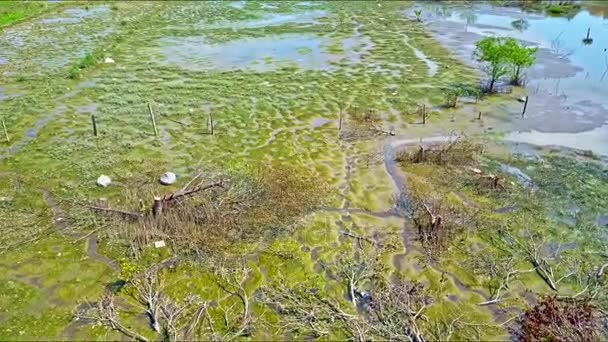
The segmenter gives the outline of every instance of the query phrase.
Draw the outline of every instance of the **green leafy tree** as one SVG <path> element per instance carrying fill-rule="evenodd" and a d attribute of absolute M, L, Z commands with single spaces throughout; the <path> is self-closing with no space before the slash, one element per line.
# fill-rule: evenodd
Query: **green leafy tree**
<path fill-rule="evenodd" d="M 508 38 L 504 44 L 506 56 L 511 64 L 512 68 L 511 82 L 515 85 L 520 85 L 521 81 L 521 71 L 526 68 L 531 67 L 536 61 L 536 55 L 539 48 L 529 48 L 523 45 L 514 38 Z"/>
<path fill-rule="evenodd" d="M 509 72 L 510 62 L 505 45 L 504 39 L 496 37 L 487 37 L 482 39 L 476 43 L 476 49 L 474 54 L 477 59 L 477 61 L 484 64 L 484 70 L 489 77 L 489 85 L 487 91 L 489 92 L 493 92 L 495 83 L 498 79 L 508 74 Z"/>
<path fill-rule="evenodd" d="M 477 42 L 476 46 L 475 55 L 478 61 L 484 64 L 484 68 L 490 79 L 488 89 L 489 92 L 493 92 L 495 83 L 500 78 L 510 73 L 512 84 L 520 85 L 521 79 L 521 71 L 533 65 L 536 61 L 537 48 L 529 48 L 523 45 L 513 38 L 487 37 Z"/>

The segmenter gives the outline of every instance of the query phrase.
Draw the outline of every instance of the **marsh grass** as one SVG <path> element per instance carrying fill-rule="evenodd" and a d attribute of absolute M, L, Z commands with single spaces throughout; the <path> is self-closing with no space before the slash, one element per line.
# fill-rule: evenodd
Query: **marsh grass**
<path fill-rule="evenodd" d="M 102 255 L 126 257 L 129 262 L 142 265 L 167 258 L 173 254 L 232 255 L 250 259 L 255 270 L 245 284 L 249 295 L 266 283 L 282 279 L 290 288 L 314 278 L 308 287 L 326 291 L 343 303 L 344 288 L 317 270 L 321 262 L 331 263 L 336 257 L 350 251 L 352 244 L 343 242 L 339 223 L 359 234 L 391 234 L 392 241 L 399 245 L 404 218 L 380 219 L 365 214 L 311 213 L 331 198 L 336 209 L 344 203 L 332 197 L 336 189 L 327 189 L 327 183 L 340 187 L 353 208 L 391 212 L 392 183 L 379 161 L 355 168 L 350 180 L 347 158 L 358 159 L 374 143 L 338 141 L 335 126 L 309 127 L 317 118 L 336 120 L 339 100 L 344 108 L 373 109 L 376 114 L 360 118 L 366 127 L 384 124 L 382 113 L 392 113 L 394 123 L 406 121 L 405 113 L 422 103 L 439 106 L 444 100 L 444 88 L 456 82 L 475 82 L 476 76 L 433 41 L 420 24 L 403 19 L 403 3 L 345 2 L 313 3 L 330 14 L 314 23 L 293 23 L 235 30 L 221 23 L 260 19 L 268 11 L 258 2 L 246 2 L 242 10 L 213 2 L 151 2 L 132 5 L 122 2 L 109 18 L 67 28 L 66 38 L 77 32 L 89 37 L 110 26 L 117 35 L 106 39 L 58 40 L 52 49 L 43 44 L 33 45 L 17 59 L 25 81 L 15 85 L 13 76 L 7 76 L 7 87 L 22 95 L 0 104 L 10 116 L 7 121 L 17 138 L 22 136 L 42 118 L 66 106 L 1 167 L 21 173 L 32 184 L 43 184 L 64 199 L 90 199 L 97 204 L 146 214 L 145 218 L 131 219 L 101 215 L 63 203 L 64 210 L 85 233 L 106 224 L 112 229 L 99 230 L 99 250 Z M 343 39 L 354 37 L 356 31 L 374 44 L 360 56 L 361 63 L 333 62 L 330 70 L 302 70 L 296 64 L 270 72 L 257 72 L 247 68 L 205 72 L 188 70 L 185 66 L 159 64 L 159 38 L 202 36 L 215 43 L 287 34 L 305 34 L 330 40 L 330 49 L 338 53 Z M 507 220 L 492 210 L 512 203 L 496 192 L 478 193 L 469 182 L 473 176 L 459 168 L 478 160 L 464 147 L 452 156 L 430 154 L 428 162 L 413 164 L 410 159 L 402 165 L 408 176 L 408 191 L 457 226 L 437 239 L 447 260 L 458 264 L 461 255 L 475 258 L 472 237 L 465 233 L 479 227 L 463 223 L 477 212 L 469 202 L 479 207 L 488 234 L 474 237 L 490 247 L 495 228 Z M 23 266 L 22 274 L 43 274 L 50 285 L 68 279 L 59 288 L 64 299 L 98 298 L 102 274 L 115 282 L 103 265 L 87 259 L 82 244 L 55 238 L 2 256 L 8 265 L 30 259 L 44 262 Z M 192 165 L 216 165 L 201 181 L 214 181 L 216 176 L 228 180 L 225 189 L 215 189 L 167 207 L 159 221 L 148 216 L 152 198 L 180 189 L 157 186 L 156 178 L 168 169 L 192 175 Z M 7 329 L 27 329 L 26 339 L 54 338 L 71 318 L 71 309 L 61 305 L 40 317 L 31 314 L 39 305 L 24 303 L 10 314 Z M 176 299 L 182 299 L 195 291 L 213 302 L 223 295 L 200 264 L 179 266 L 166 272 Z M 26 188 L 18 202 L 24 213 L 2 212 L 6 225 L 30 230 L 38 212 L 46 223 L 53 223 L 35 188 Z M 421 273 L 409 272 L 408 277 L 428 282 L 443 295 L 461 290 L 429 265 Z M 449 305 L 476 319 L 490 314 L 475 304 L 475 294 L 457 292 L 462 302 Z M 440 66 L 435 77 L 429 77 L 426 65 L 404 43 L 404 36 Z M 146 104 L 154 103 L 160 130 L 166 132 L 167 139 L 151 137 Z M 93 102 L 100 125 L 100 137 L 91 137 L 89 115 L 79 111 Z M 77 336 L 84 340 L 110 338 L 105 329 L 85 327 Z M 290 339 L 260 323 L 257 339 Z M 116 67 L 96 65 L 100 45 L 117 61 Z M 38 60 L 55 60 L 59 51 L 68 63 L 51 70 L 39 67 Z M 301 6 L 291 2 L 278 2 L 274 13 L 297 13 Z M 108 188 L 96 188 L 94 182 L 101 172 L 112 176 L 116 183 Z M 217 121 L 215 136 L 204 135 L 209 110 Z M 254 308 L 272 323 L 280 322 L 278 315 L 264 306 Z M 232 170 L 229 162 L 258 165 L 254 171 Z M 220 299 L 223 308 L 240 307 L 235 296 Z M 222 325 L 224 314 L 219 306 L 212 311 L 216 328 Z M 78 83 L 64 77 L 73 67 L 84 80 Z M 170 249 L 151 249 L 151 241 L 166 240 Z M 135 313 L 127 321 L 150 331 Z M 435 306 L 433 318 L 442 317 L 446 306 L 442 304 Z M 476 279 L 466 270 L 456 269 L 462 279 Z M 33 297 L 16 286 L 6 291 Z M 57 255 L 69 246 L 69 259 Z M 531 199 L 522 196 L 512 200 L 524 204 Z M 49 322 L 54 326 L 44 330 L 39 327 Z M 164 119 L 168 117 L 188 124 L 184 125 Z M 451 316 L 445 319 L 446 328 L 452 320 Z M 534 279 L 524 281 L 538 286 Z M 349 337 L 338 333 L 335 339 Z M 13 187 L 0 183 L 2 189 Z"/>
<path fill-rule="evenodd" d="M 0 27 L 8 26 L 41 14 L 55 8 L 60 7 L 60 5 L 54 4 L 50 4 L 43 2 L 6 1 L 2 1 L 0 4 Z"/>

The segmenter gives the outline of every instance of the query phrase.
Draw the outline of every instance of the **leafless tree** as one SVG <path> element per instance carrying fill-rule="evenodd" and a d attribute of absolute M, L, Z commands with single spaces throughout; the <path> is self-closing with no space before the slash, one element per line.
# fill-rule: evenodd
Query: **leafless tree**
<path fill-rule="evenodd" d="M 127 285 L 133 298 L 142 305 L 143 309 L 150 319 L 150 326 L 155 333 L 170 341 L 186 340 L 195 337 L 195 331 L 207 313 L 208 304 L 194 295 L 188 295 L 183 303 L 173 300 L 163 292 L 164 287 L 158 274 L 157 268 L 153 267 L 143 272 L 134 275 Z M 141 341 L 149 341 L 146 337 L 122 324 L 119 319 L 120 308 L 115 305 L 116 294 L 108 290 L 96 306 L 91 305 L 87 308 L 76 313 L 76 319 L 85 319 L 105 324 L 112 329 L 120 332 L 129 337 Z"/>
<path fill-rule="evenodd" d="M 503 291 L 508 289 L 511 282 L 513 280 L 520 274 L 534 272 L 535 268 L 524 270 L 519 270 L 515 269 L 515 265 L 519 259 L 512 255 L 495 263 L 495 267 L 497 268 L 498 285 L 490 286 L 490 299 L 481 303 L 477 304 L 483 306 L 499 303 L 502 299 L 501 296 Z"/>
<path fill-rule="evenodd" d="M 284 332 L 291 332 L 295 338 L 306 336 L 317 338 L 329 336 L 332 331 L 342 330 L 353 338 L 359 341 L 365 340 L 364 323 L 357 315 L 345 311 L 341 306 L 339 301 L 321 294 L 319 289 L 307 287 L 304 283 L 291 288 L 287 286 L 285 281 L 278 281 L 268 286 L 263 287 L 256 295 L 258 301 L 276 309 L 281 316 L 280 329 Z"/>
<path fill-rule="evenodd" d="M 399 279 L 395 281 L 386 281 L 381 279 L 377 279 L 371 291 L 372 295 L 369 305 L 367 306 L 369 330 L 382 339 L 390 340 L 425 341 L 424 333 L 419 323 L 427 318 L 424 315 L 426 309 L 433 303 L 428 292 L 421 283 L 404 281 L 404 279 Z"/>
<path fill-rule="evenodd" d="M 230 340 L 251 334 L 253 330 L 256 319 L 250 308 L 250 303 L 251 299 L 245 285 L 251 274 L 251 270 L 243 261 L 240 267 L 231 268 L 221 265 L 214 269 L 213 273 L 216 284 L 229 296 L 237 297 L 243 308 L 239 308 L 236 303 L 227 306 L 221 303 L 222 302 L 218 297 L 218 308 L 223 314 L 223 320 L 225 328 L 225 332 L 223 335 L 215 334 L 222 341 Z"/>
<path fill-rule="evenodd" d="M 85 309 L 77 311 L 75 317 L 76 320 L 84 320 L 88 321 L 99 322 L 106 325 L 112 329 L 120 332 L 126 336 L 135 340 L 145 342 L 149 341 L 149 339 L 128 328 L 119 321 L 118 314 L 115 304 L 115 296 L 113 293 L 108 291 L 103 296 L 99 302 L 95 305 L 90 305 Z"/>

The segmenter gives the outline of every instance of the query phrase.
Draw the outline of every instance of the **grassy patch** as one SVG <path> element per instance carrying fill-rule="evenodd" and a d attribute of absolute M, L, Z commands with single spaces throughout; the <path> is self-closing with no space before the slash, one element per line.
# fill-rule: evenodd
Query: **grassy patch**
<path fill-rule="evenodd" d="M 41 14 L 60 5 L 36 1 L 2 1 L 0 4 L 0 27 L 4 27 Z"/>

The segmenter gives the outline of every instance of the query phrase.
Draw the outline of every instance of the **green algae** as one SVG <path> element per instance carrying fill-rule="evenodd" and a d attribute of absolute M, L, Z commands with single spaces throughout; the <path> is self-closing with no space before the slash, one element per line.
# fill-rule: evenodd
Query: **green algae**
<path fill-rule="evenodd" d="M 99 54 L 99 45 L 117 62 L 113 64 L 87 63 L 78 82 L 64 78 L 72 64 L 78 66 L 83 56 L 69 55 L 69 64 L 46 71 L 45 77 L 35 75 L 32 67 L 23 62 L 24 75 L 7 79 L 10 90 L 23 95 L 0 103 L 3 112 L 15 113 L 5 119 L 16 142 L 25 141 L 16 152 L 7 152 L 1 170 L 22 173 L 27 191 L 16 191 L 16 182 L 0 181 L 1 195 L 13 197 L 9 208 L 0 212 L 8 222 L 41 220 L 51 227 L 54 223 L 38 189 L 40 183 L 61 198 L 76 200 L 105 198 L 125 206 L 122 187 L 96 188 L 93 183 L 100 174 L 110 175 L 118 184 L 136 177 L 153 184 L 165 170 L 183 170 L 184 176 L 199 164 L 239 168 L 238 164 L 275 162 L 293 165 L 338 188 L 351 208 L 375 213 L 393 209 L 395 190 L 381 161 L 380 142 L 368 141 L 350 143 L 340 140 L 337 125 L 339 108 L 345 108 L 346 125 L 355 109 L 387 112 L 385 125 L 393 124 L 398 132 L 415 135 L 432 130 L 444 130 L 450 117 L 464 118 L 455 124 L 458 128 L 481 126 L 464 115 L 476 116 L 477 109 L 490 112 L 503 98 L 491 96 L 478 104 L 473 113 L 433 111 L 426 127 L 418 125 L 420 118 L 410 114 L 423 103 L 437 107 L 444 103 L 443 87 L 456 82 L 476 82 L 473 71 L 459 63 L 425 33 L 421 24 L 406 20 L 401 12 L 407 5 L 397 3 L 345 2 L 322 3 L 316 6 L 329 12 L 312 24 L 290 23 L 265 27 L 247 27 L 234 30 L 221 24 L 261 20 L 264 10 L 259 2 L 247 2 L 241 9 L 210 3 L 153 3 L 141 8 L 121 3 L 108 21 L 100 20 L 84 25 L 89 33 L 109 24 L 116 32 L 86 47 L 86 53 Z M 488 274 L 476 274 L 460 262 L 490 251 L 497 228 L 515 215 L 493 213 L 493 209 L 515 204 L 523 206 L 531 200 L 516 186 L 514 198 L 479 191 L 465 172 L 428 165 L 405 166 L 408 190 L 418 195 L 443 197 L 455 211 L 471 210 L 466 202 L 476 203 L 489 227 L 460 237 L 440 261 L 428 261 L 423 254 L 402 245 L 403 225 L 411 224 L 407 218 L 321 211 L 304 217 L 290 236 L 280 235 L 267 246 L 245 243 L 234 244 L 224 252 L 228 256 L 250 256 L 251 277 L 244 283 L 249 295 L 279 280 L 292 287 L 302 284 L 344 301 L 344 285 L 328 278 L 320 263 L 330 264 L 340 256 L 352 256 L 358 242 L 343 235 L 343 230 L 366 237 L 378 236 L 382 243 L 397 247 L 381 256 L 388 269 L 382 276 L 398 273 L 423 282 L 440 298 L 456 296 L 456 304 L 441 299 L 427 312 L 430 319 L 449 322 L 460 311 L 465 322 L 492 322 L 489 310 L 476 305 L 486 299 L 471 289 L 486 291 Z M 106 266 L 86 257 L 84 241 L 76 243 L 55 235 L 27 248 L 4 254 L 0 267 L 19 267 L 3 276 L 13 284 L 0 295 L 0 304 L 21 297 L 7 319 L 0 314 L 1 338 L 33 339 L 60 336 L 71 320 L 74 307 L 83 299 L 96 300 L 105 289 L 105 285 L 121 278 Z M 245 68 L 225 71 L 192 71 L 177 65 L 162 65 L 158 40 L 166 36 L 183 37 L 201 36 L 215 44 L 266 37 L 296 34 L 327 39 L 322 53 L 344 54 L 344 40 L 359 34 L 374 43 L 369 49 L 356 47 L 362 62 L 332 61 L 326 70 L 302 70 L 296 61 L 266 73 Z M 600 167 L 579 165 L 576 161 L 554 159 L 548 168 L 533 164 L 530 174 L 548 194 L 559 190 L 561 205 L 573 199 L 582 209 L 583 222 L 591 227 L 600 209 L 605 208 L 605 178 Z M 193 293 L 227 307 L 240 304 L 235 296 L 227 296 L 214 280 L 212 272 L 203 265 L 185 263 L 162 272 L 170 297 L 180 300 Z M 171 249 L 145 249 L 138 260 L 132 260 L 125 242 L 101 238 L 99 253 L 146 267 L 170 257 Z M 253 311 L 263 323 L 252 338 L 282 339 L 279 314 L 257 303 Z M 586 235 L 551 226 L 536 216 L 527 221 L 569 243 L 573 235 L 579 245 L 597 248 Z M 527 288 L 537 293 L 551 293 L 534 272 L 518 278 L 513 294 Z M 504 339 L 505 329 L 484 328 L 480 335 L 466 329 L 451 338 Z M 117 338 L 102 327 L 79 328 L 74 336 L 85 339 Z M 25 284 L 19 277 L 39 277 L 44 288 L 56 286 L 51 297 L 57 299 L 57 306 L 40 297 L 48 292 Z M 150 338 L 155 337 L 138 314 L 123 314 L 120 318 Z M 427 65 L 405 44 L 405 40 L 440 66 L 436 75 L 429 78 Z M 151 102 L 160 128 L 168 137 L 153 137 L 147 105 Z M 273 13 L 297 13 L 303 9 L 296 3 L 276 2 Z M 394 252 L 408 252 L 400 272 L 392 268 Z M 31 140 L 25 138 L 41 117 L 49 119 Z M 217 330 L 223 330 L 221 309 L 211 310 Z M 91 137 L 90 114 L 96 115 L 100 136 Z M 215 117 L 215 136 L 208 135 L 208 113 Z M 577 174 L 558 173 L 558 164 L 568 161 L 568 171 L 579 170 Z M 22 211 L 19 216 L 8 216 L 11 208 L 35 209 L 40 213 Z M 483 121 L 502 120 L 505 113 L 488 113 Z M 484 171 L 498 172 L 497 161 L 489 160 Z M 330 203 L 333 209 L 344 207 L 337 195 Z M 150 188 L 159 193 L 171 191 L 156 184 Z M 531 162 L 516 159 L 508 161 L 522 167 Z M 344 338 L 343 332 L 334 331 L 327 338 Z M 271 56 L 256 63 L 276 65 Z M 318 126 L 313 123 L 320 118 L 334 121 Z M 560 187 L 563 176 L 574 186 Z M 303 58 L 315 51 L 298 49 Z M 544 206 L 551 206 L 547 197 L 539 197 Z M 78 109 L 93 104 L 91 113 Z M 54 56 L 55 52 L 43 49 L 39 53 Z M 485 250 L 468 248 L 483 243 Z M 70 42 L 58 42 L 66 50 Z M 415 232 L 409 232 L 416 248 Z M 518 266 L 530 267 L 524 259 Z M 576 291 L 576 284 L 564 284 Z"/>

